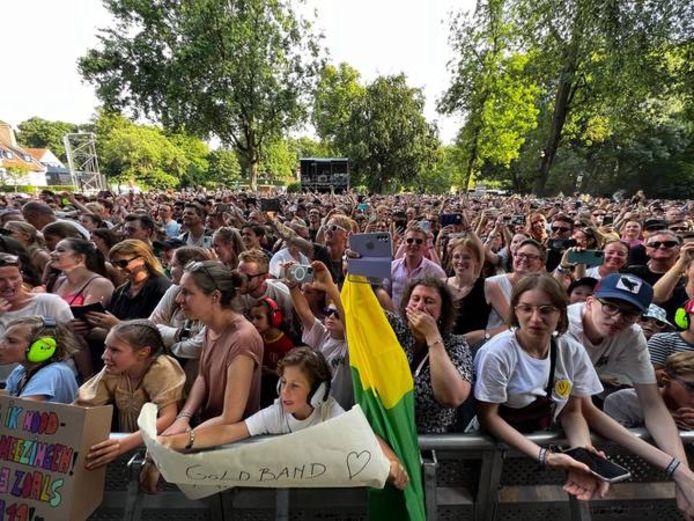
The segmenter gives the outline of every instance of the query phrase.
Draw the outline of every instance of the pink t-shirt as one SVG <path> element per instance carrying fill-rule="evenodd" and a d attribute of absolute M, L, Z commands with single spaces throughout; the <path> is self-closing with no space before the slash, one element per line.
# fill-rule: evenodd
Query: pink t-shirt
<path fill-rule="evenodd" d="M 243 415 L 244 419 L 260 409 L 260 395 L 261 369 L 264 351 L 262 338 L 253 325 L 246 319 L 240 319 L 217 336 L 207 328 L 200 360 L 199 373 L 205 379 L 207 394 L 201 408 L 201 417 L 202 421 L 221 415 L 224 407 L 224 399 L 227 382 L 227 372 L 228 368 L 238 356 L 249 356 L 254 362 L 254 367 L 250 392 Z"/>

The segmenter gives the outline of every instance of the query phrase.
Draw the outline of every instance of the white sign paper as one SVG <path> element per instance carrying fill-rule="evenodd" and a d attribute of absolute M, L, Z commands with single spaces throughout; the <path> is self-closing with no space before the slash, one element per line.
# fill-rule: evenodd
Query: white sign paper
<path fill-rule="evenodd" d="M 138 421 L 148 451 L 167 482 L 176 483 L 190 499 L 201 498 L 236 486 L 278 488 L 339 487 L 370 487 L 383 488 L 389 473 L 389 463 L 360 407 L 356 405 L 348 412 L 307 429 L 257 442 L 240 444 L 193 453 L 179 453 L 156 442 L 156 405 L 149 403 L 142 408 Z"/>

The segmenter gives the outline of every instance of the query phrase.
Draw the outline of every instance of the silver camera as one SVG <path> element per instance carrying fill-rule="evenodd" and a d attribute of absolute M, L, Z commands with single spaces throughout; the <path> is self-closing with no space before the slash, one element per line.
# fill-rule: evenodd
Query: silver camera
<path fill-rule="evenodd" d="M 298 283 L 308 283 L 313 282 L 314 278 L 314 271 L 312 266 L 306 265 L 299 265 L 295 264 L 288 267 L 286 271 L 286 279 L 291 282 Z"/>

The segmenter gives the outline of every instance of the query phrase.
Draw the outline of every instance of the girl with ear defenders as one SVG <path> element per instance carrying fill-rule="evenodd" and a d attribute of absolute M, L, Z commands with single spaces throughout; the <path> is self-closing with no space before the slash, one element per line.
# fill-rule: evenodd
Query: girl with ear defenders
<path fill-rule="evenodd" d="M 261 391 L 261 408 L 272 404 L 276 397 L 275 389 L 278 381 L 277 372 L 277 364 L 294 346 L 293 342 L 281 328 L 283 323 L 283 314 L 278 304 L 272 299 L 268 297 L 263 297 L 251 308 L 249 319 L 263 339 L 264 349 L 262 368 Z"/>
<path fill-rule="evenodd" d="M 76 337 L 67 327 L 52 320 L 37 316 L 31 316 L 14 320 L 8 326 L 0 343 L 0 365 L 19 363 L 7 378 L 7 390 L 10 395 L 27 399 L 57 403 L 71 403 L 77 391 L 77 383 L 73 369 L 66 361 L 81 349 Z"/>
<path fill-rule="evenodd" d="M 110 330 L 106 338 L 103 355 L 104 367 L 100 372 L 80 387 L 75 404 L 82 406 L 114 405 L 117 416 L 117 431 L 132 433 L 124 438 L 106 440 L 91 447 L 87 456 L 86 468 L 91 469 L 110 463 L 121 455 L 140 446 L 143 441 L 136 422 L 144 403 L 153 402 L 158 406 L 157 430 L 161 432 L 175 421 L 185 382 L 185 374 L 176 360 L 164 354 L 164 342 L 155 324 L 148 320 L 138 319 L 119 323 Z"/>
<path fill-rule="evenodd" d="M 342 414 L 344 411 L 330 394 L 331 370 L 324 356 L 305 345 L 291 350 L 277 365 L 277 373 L 279 377 L 277 388 L 278 395 L 273 404 L 259 411 L 245 420 L 233 424 L 212 426 L 174 435 L 158 437 L 158 441 L 168 447 L 176 450 L 208 448 L 264 434 L 285 434 L 302 430 Z M 390 481 L 399 488 L 403 489 L 407 481 L 407 475 L 399 460 L 387 444 L 379 438 L 382 449 L 391 463 Z"/>

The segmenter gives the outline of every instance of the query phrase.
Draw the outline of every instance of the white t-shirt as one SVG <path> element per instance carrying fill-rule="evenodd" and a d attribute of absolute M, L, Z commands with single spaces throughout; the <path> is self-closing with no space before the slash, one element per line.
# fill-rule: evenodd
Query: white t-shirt
<path fill-rule="evenodd" d="M 354 403 L 354 398 L 352 378 L 346 339 L 340 340 L 332 337 L 327 329 L 319 320 L 315 319 L 313 326 L 303 332 L 302 341 L 311 348 L 321 352 L 330 366 L 332 373 L 331 389 L 330 393 L 345 410 L 350 409 Z"/>
<path fill-rule="evenodd" d="M 0 313 L 0 336 L 4 336 L 6 330 L 9 323 L 16 319 L 32 316 L 41 316 L 54 319 L 58 322 L 63 323 L 70 321 L 73 317 L 70 307 L 60 296 L 48 293 L 38 293 L 33 295 L 28 304 L 22 308 L 17 310 Z M 0 366 L 0 381 L 5 382 L 12 371 L 18 364 L 11 364 Z"/>
<path fill-rule="evenodd" d="M 283 434 L 295 432 L 318 424 L 331 418 L 338 416 L 344 412 L 340 406 L 332 397 L 328 397 L 328 399 L 315 408 L 309 417 L 303 420 L 298 420 L 291 414 L 286 414 L 281 403 L 281 401 L 278 397 L 273 404 L 257 412 L 245 420 L 246 426 L 251 437 L 263 434 Z"/>
<path fill-rule="evenodd" d="M 569 327 L 567 334 L 584 346 L 598 374 L 616 378 L 621 385 L 644 384 L 651 384 L 656 383 L 655 372 L 651 364 L 646 339 L 640 326 L 634 324 L 612 335 L 606 337 L 597 345 L 592 344 L 583 332 L 583 316 L 585 308 L 585 303 L 576 303 L 568 307 Z"/>
<path fill-rule="evenodd" d="M 525 352 L 519 343 L 514 332 L 509 330 L 496 335 L 479 350 L 475 358 L 476 380 L 474 394 L 477 399 L 485 402 L 503 404 L 512 408 L 523 408 L 539 397 L 546 396 L 546 389 L 550 375 L 550 355 L 541 360 L 532 357 Z M 585 351 L 581 345 L 564 335 L 556 339 L 557 349 L 554 377 L 554 384 L 551 398 L 556 404 L 554 415 L 555 419 L 566 404 L 570 396 L 585 397 L 600 393 L 603 389 L 598 377 Z"/>
<path fill-rule="evenodd" d="M 487 288 L 491 285 L 497 285 L 510 304 L 511 295 L 513 287 L 507 274 L 495 275 L 497 276 L 488 277 L 485 281 L 485 297 L 488 293 Z M 486 329 L 493 329 L 500 326 L 506 322 L 506 317 L 500 316 L 498 312 L 492 307 L 490 312 Z"/>

